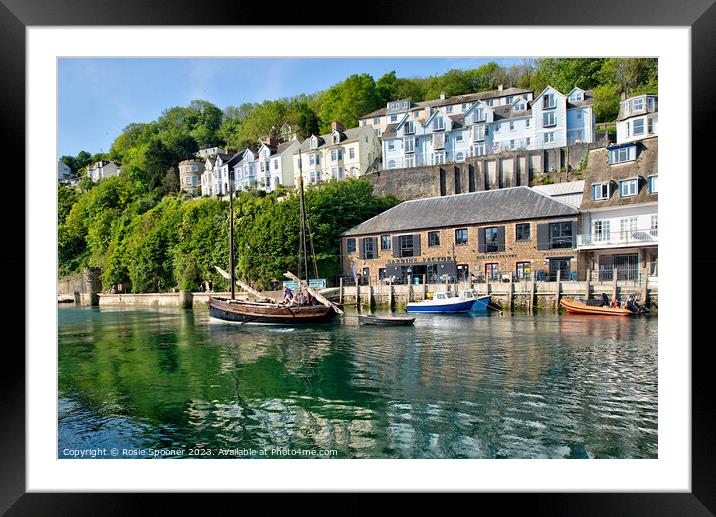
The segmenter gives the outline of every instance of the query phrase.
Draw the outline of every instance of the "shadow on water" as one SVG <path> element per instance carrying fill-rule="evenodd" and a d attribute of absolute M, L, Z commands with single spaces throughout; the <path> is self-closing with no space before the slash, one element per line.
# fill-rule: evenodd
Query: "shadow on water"
<path fill-rule="evenodd" d="M 551 315 L 500 315 L 486 312 L 463 315 L 417 315 L 414 327 L 361 326 L 351 314 L 333 324 L 310 327 L 274 327 L 211 323 L 206 311 L 65 308 L 59 311 L 59 448 L 87 446 L 142 447 L 192 447 L 336 449 L 339 457 L 451 458 L 544 457 L 657 457 L 657 318 L 594 319 Z"/>

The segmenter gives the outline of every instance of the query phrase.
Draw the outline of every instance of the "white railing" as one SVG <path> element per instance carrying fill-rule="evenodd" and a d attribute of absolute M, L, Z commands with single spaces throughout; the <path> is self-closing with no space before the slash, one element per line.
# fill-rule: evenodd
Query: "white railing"
<path fill-rule="evenodd" d="M 581 234 L 577 235 L 577 247 L 621 247 L 630 245 L 634 246 L 648 244 L 654 244 L 658 243 L 658 229 L 648 229 L 646 230 L 613 231 L 608 234 Z"/>

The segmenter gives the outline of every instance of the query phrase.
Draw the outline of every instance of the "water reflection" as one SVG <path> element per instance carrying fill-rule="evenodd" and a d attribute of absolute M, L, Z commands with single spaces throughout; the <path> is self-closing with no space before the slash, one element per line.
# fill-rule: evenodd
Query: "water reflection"
<path fill-rule="evenodd" d="M 546 315 L 418 316 L 413 327 L 358 326 L 355 317 L 347 316 L 342 324 L 315 328 L 250 327 L 210 322 L 205 311 L 149 310 L 120 310 L 61 308 L 60 313 L 59 358 L 59 399 L 60 449 L 85 445 L 115 447 L 212 447 L 338 449 L 338 457 L 442 458 L 627 457 L 657 457 L 657 318 L 636 319 Z"/>

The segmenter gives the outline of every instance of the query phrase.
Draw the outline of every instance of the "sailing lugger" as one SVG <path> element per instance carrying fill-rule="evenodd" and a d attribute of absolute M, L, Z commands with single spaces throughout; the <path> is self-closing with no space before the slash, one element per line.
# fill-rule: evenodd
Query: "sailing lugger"
<path fill-rule="evenodd" d="M 339 307 L 322 296 L 301 279 L 288 271 L 283 275 L 293 280 L 323 304 L 306 306 L 284 304 L 270 299 L 235 278 L 233 266 L 233 182 L 229 194 L 230 201 L 229 252 L 230 272 L 226 273 L 220 268 L 216 266 L 217 271 L 230 281 L 232 295 L 229 299 L 218 297 L 210 297 L 208 304 L 211 317 L 226 321 L 253 324 L 282 325 L 294 325 L 324 323 L 331 321 L 344 312 Z M 313 258 L 314 270 L 317 276 L 317 270 L 311 233 L 307 229 L 304 199 L 302 172 L 299 176 L 300 220 L 299 274 L 303 273 L 308 279 L 308 254 L 307 237 L 310 242 Z M 235 300 L 234 287 L 236 283 L 256 299 L 256 301 Z"/>

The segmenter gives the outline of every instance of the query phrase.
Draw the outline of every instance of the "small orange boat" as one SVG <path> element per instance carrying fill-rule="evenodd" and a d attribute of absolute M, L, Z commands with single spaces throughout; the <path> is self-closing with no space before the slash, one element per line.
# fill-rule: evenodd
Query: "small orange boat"
<path fill-rule="evenodd" d="M 628 307 L 615 307 L 595 305 L 590 305 L 581 301 L 567 298 L 562 298 L 560 301 L 560 306 L 564 308 L 567 312 L 579 314 L 610 315 L 608 316 L 630 316 L 638 313 Z"/>

